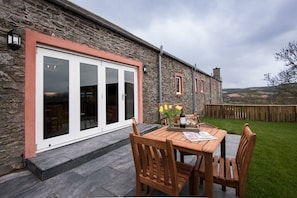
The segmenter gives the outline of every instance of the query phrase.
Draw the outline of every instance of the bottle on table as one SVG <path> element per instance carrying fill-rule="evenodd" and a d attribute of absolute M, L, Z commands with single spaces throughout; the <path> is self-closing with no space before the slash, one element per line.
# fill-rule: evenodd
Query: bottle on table
<path fill-rule="evenodd" d="M 181 109 L 180 118 L 180 128 L 185 128 L 186 126 L 186 119 L 183 109 Z"/>

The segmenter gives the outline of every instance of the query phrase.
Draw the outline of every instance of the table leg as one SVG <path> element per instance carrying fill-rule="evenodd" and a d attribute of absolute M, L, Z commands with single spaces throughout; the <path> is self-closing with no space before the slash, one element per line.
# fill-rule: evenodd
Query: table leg
<path fill-rule="evenodd" d="M 225 136 L 221 143 L 221 157 L 225 158 L 224 159 L 225 162 L 226 156 L 226 150 L 225 152 L 226 148 L 225 143 L 226 145 L 225 140 Z M 224 175 L 225 173 L 224 177 L 226 177 L 226 166 L 224 163 Z M 222 186 L 222 190 L 225 191 L 226 191 L 226 186 Z"/>
<path fill-rule="evenodd" d="M 225 149 L 226 151 L 225 140 L 225 136 L 221 143 L 221 157 L 226 158 L 226 152 Z"/>
<path fill-rule="evenodd" d="M 177 159 L 177 149 L 174 149 L 174 157 L 176 161 Z"/>
<path fill-rule="evenodd" d="M 205 153 L 204 158 L 205 156 L 205 196 L 209 197 L 213 197 L 213 175 L 212 158 L 212 154 L 210 153 Z"/>

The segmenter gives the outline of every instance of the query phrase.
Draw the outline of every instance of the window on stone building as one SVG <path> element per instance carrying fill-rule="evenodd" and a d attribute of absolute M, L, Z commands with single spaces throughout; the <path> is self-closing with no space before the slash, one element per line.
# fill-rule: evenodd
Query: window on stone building
<path fill-rule="evenodd" d="M 195 93 L 198 93 L 198 78 L 195 78 L 195 85 L 194 83 L 195 89 Z"/>
<path fill-rule="evenodd" d="M 217 90 L 217 85 L 216 81 L 213 81 L 213 86 L 214 90 Z"/>
<path fill-rule="evenodd" d="M 180 74 L 175 74 L 175 91 L 176 95 L 181 95 L 182 93 L 183 82 L 182 81 L 182 75 Z"/>
<path fill-rule="evenodd" d="M 200 87 L 200 92 L 203 93 L 204 93 L 204 80 L 201 80 Z"/>

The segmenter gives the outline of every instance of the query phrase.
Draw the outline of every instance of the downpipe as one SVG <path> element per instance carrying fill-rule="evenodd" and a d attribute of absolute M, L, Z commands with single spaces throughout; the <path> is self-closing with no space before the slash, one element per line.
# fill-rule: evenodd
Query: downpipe
<path fill-rule="evenodd" d="M 192 88 L 193 104 L 193 113 L 196 113 L 197 112 L 196 99 L 195 84 L 196 84 L 195 77 L 196 65 L 196 63 L 194 67 L 192 67 Z"/>
<path fill-rule="evenodd" d="M 162 59 L 163 51 L 163 47 L 161 44 L 160 48 L 159 59 L 159 103 L 162 103 Z"/>

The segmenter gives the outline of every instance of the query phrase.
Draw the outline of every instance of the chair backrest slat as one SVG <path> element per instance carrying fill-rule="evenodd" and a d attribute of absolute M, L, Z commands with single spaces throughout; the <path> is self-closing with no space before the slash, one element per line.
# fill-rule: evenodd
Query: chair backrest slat
<path fill-rule="evenodd" d="M 134 151 L 133 149 L 133 155 L 135 152 L 136 158 L 137 156 L 137 161 L 140 163 L 138 168 L 141 170 L 146 170 L 148 165 L 148 163 L 147 158 L 148 160 L 147 153 L 145 151 L 144 147 L 141 145 L 134 145 L 138 148 Z M 142 173 L 146 176 L 147 176 L 147 172 Z M 139 159 L 142 158 L 142 160 Z M 141 157 L 142 156 L 144 157 Z"/>
<path fill-rule="evenodd" d="M 148 167 L 147 171 L 144 171 L 149 173 L 149 175 L 150 179 L 154 179 L 154 166 L 153 161 L 152 150 L 154 149 L 149 149 L 151 148 L 147 145 L 144 145 L 145 151 L 147 154 L 147 162 L 148 164 L 147 169 Z M 144 170 L 146 170 L 145 168 Z"/>
<path fill-rule="evenodd" d="M 135 134 L 136 135 L 140 136 L 140 131 L 138 127 L 137 128 L 137 123 L 135 118 L 133 116 L 132 121 L 132 125 L 133 131 Z"/>
<path fill-rule="evenodd" d="M 153 158 L 151 159 L 152 163 L 155 159 L 156 163 L 155 163 L 156 165 L 156 172 L 161 172 L 162 167 L 161 166 L 161 162 L 160 158 L 161 158 L 159 153 L 157 149 L 156 148 L 154 148 L 150 150 L 153 150 Z M 161 182 L 161 177 L 157 177 L 157 181 L 160 182 Z"/>
<path fill-rule="evenodd" d="M 252 156 L 253 151 L 255 146 L 256 138 L 256 134 L 252 132 L 247 123 L 246 123 L 243 128 L 243 132 L 240 141 L 236 156 L 236 160 L 239 172 L 239 177 L 240 179 L 244 179 L 246 177 L 248 169 Z"/>
<path fill-rule="evenodd" d="M 171 181 L 173 189 L 177 190 L 178 188 L 178 184 L 177 175 L 176 177 L 177 170 L 175 158 L 175 152 L 174 152 L 172 140 L 168 140 L 166 141 L 167 145 L 166 144 L 167 148 L 168 154 L 167 152 L 168 157 L 170 160 L 167 168 L 168 168 L 169 172 L 170 170 Z"/>

